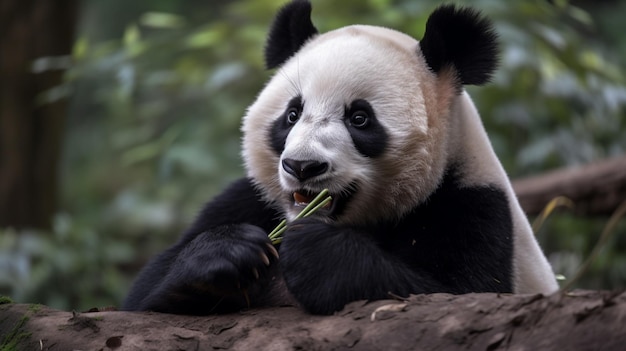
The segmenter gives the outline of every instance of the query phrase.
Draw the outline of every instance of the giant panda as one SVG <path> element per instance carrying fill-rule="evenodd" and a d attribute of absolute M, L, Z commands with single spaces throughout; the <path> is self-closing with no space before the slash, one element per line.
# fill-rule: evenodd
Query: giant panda
<path fill-rule="evenodd" d="M 305 0 L 293 0 L 278 12 L 269 33 L 265 51 L 266 66 L 278 69 L 243 117 L 242 154 L 248 176 L 235 182 L 205 206 L 194 223 L 174 245 L 150 261 L 137 277 L 122 307 L 127 310 L 146 310 L 185 314 L 227 313 L 251 307 L 295 305 L 313 314 L 332 314 L 350 301 L 384 299 L 393 294 L 401 296 L 440 292 L 456 294 L 475 292 L 528 293 L 550 294 L 558 289 L 554 275 L 535 238 L 504 171 L 491 146 L 479 116 L 463 85 L 482 85 L 489 80 L 497 64 L 497 38 L 489 21 L 472 9 L 446 5 L 438 7 L 428 18 L 424 36 L 420 42 L 405 34 L 386 28 L 362 25 L 347 26 L 321 35 L 311 21 L 311 4 Z M 303 206 L 325 187 L 333 197 L 331 204 L 305 219 L 295 219 Z M 281 244 L 273 246 L 267 235 L 285 217 L 289 223 Z"/>

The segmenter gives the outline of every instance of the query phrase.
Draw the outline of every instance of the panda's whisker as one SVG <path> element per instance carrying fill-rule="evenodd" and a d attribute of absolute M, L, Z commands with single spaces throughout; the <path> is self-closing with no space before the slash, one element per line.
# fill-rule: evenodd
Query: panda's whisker
<path fill-rule="evenodd" d="M 357 183 L 351 182 L 346 188 L 342 189 L 341 194 L 343 196 L 350 196 L 350 195 L 355 193 L 358 189 Z"/>
<path fill-rule="evenodd" d="M 298 91 L 299 94 L 302 95 L 302 87 L 300 73 L 300 57 L 298 57 L 296 58 L 297 68 L 297 82 L 296 87 Z"/>
<path fill-rule="evenodd" d="M 290 91 L 289 92 L 291 96 L 301 96 L 302 93 L 297 82 L 293 79 L 282 69 L 279 72 L 286 80 L 289 84 L 291 89 L 289 89 Z"/>

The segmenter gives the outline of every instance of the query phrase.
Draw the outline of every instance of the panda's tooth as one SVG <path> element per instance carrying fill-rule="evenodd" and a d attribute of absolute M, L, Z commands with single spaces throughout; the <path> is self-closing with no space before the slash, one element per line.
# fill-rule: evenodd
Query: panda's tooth
<path fill-rule="evenodd" d="M 310 203 L 309 197 L 298 192 L 294 192 L 293 197 L 296 205 L 305 205 L 309 203 Z"/>

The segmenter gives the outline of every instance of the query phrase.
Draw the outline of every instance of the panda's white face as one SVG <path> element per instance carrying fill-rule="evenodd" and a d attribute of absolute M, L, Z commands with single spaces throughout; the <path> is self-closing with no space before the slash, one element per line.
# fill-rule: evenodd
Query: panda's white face
<path fill-rule="evenodd" d="M 365 26 L 350 26 L 315 37 L 283 65 L 249 109 L 243 124 L 243 154 L 248 173 L 269 201 L 278 206 L 292 220 L 312 198 L 324 188 L 328 188 L 333 198 L 332 206 L 319 212 L 321 216 L 344 223 L 362 223 L 400 217 L 427 197 L 437 186 L 445 165 L 445 113 L 453 92 L 453 79 L 445 83 L 429 70 L 419 52 L 418 42 L 404 34 L 384 28 Z"/>

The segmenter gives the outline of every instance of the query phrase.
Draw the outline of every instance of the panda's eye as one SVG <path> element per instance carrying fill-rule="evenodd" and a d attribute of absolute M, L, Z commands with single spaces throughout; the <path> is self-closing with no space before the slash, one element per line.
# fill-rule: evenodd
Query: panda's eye
<path fill-rule="evenodd" d="M 367 127 L 369 124 L 369 117 L 367 113 L 363 111 L 357 111 L 351 115 L 350 120 L 350 125 L 356 128 L 362 129 Z"/>
<path fill-rule="evenodd" d="M 290 108 L 287 112 L 286 117 L 287 122 L 292 125 L 296 123 L 298 121 L 299 117 L 299 113 L 298 109 L 294 108 Z"/>

